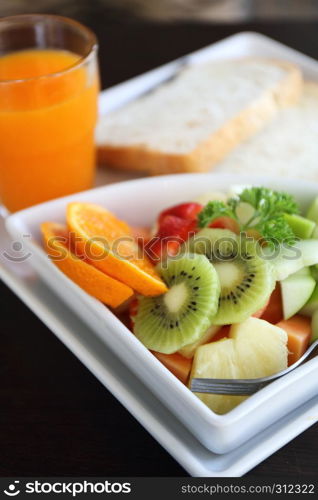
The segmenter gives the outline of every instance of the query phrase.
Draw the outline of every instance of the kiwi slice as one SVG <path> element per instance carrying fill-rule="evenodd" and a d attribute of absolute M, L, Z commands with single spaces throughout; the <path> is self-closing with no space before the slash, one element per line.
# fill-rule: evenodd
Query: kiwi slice
<path fill-rule="evenodd" d="M 226 229 L 210 228 L 205 228 L 200 231 L 184 244 L 184 249 L 192 253 L 197 253 L 206 255 L 210 261 L 222 260 L 231 260 L 238 250 L 239 238 L 236 234 L 231 231 Z"/>
<path fill-rule="evenodd" d="M 242 322 L 264 306 L 275 286 L 275 281 L 273 269 L 269 261 L 262 258 L 259 244 L 255 241 L 246 240 L 231 233 L 232 241 L 226 244 L 227 234 L 223 244 L 222 253 L 219 246 L 216 242 L 217 235 L 216 231 L 223 231 L 215 229 L 205 229 L 196 234 L 188 243 L 191 249 L 200 253 L 203 249 L 203 245 L 196 242 L 211 238 L 211 246 L 207 240 L 204 246 L 206 255 L 218 273 L 221 287 L 218 310 L 211 323 L 218 325 Z M 222 237 L 226 233 L 219 233 Z"/>
<path fill-rule="evenodd" d="M 138 312 L 135 318 L 134 332 L 138 339 L 149 349 L 168 354 L 174 353 L 183 347 L 198 340 L 206 331 L 211 324 L 211 320 L 217 311 L 220 292 L 219 278 L 215 269 L 204 255 L 187 253 L 177 257 L 168 259 L 158 265 L 157 270 L 169 288 L 168 292 L 162 295 L 154 297 L 139 297 L 139 303 Z"/>

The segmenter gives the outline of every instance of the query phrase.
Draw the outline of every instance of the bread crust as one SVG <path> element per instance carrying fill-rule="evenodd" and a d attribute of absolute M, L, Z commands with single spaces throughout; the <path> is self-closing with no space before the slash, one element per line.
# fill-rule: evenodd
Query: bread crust
<path fill-rule="evenodd" d="M 238 145 L 258 132 L 266 123 L 272 119 L 281 108 L 297 103 L 301 95 L 303 87 L 303 79 L 300 69 L 292 63 L 284 61 L 269 60 L 282 67 L 286 70 L 286 75 L 276 86 L 269 90 L 256 101 L 230 120 L 210 136 L 207 140 L 202 142 L 192 151 L 186 154 L 176 154 L 148 149 L 144 146 L 131 145 L 127 146 L 98 145 L 97 150 L 97 157 L 98 163 L 122 170 L 146 172 L 151 175 L 159 175 L 172 173 L 193 172 L 206 172 L 219 162 Z"/>

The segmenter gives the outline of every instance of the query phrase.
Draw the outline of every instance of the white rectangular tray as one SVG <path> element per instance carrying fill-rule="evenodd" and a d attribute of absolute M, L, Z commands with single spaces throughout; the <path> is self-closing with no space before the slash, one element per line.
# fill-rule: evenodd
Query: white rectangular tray
<path fill-rule="evenodd" d="M 90 296 L 66 276 L 52 263 L 43 249 L 40 226 L 44 221 L 53 221 L 65 223 L 66 205 L 72 201 L 94 203 L 105 207 L 130 224 L 137 226 L 150 226 L 159 212 L 172 204 L 195 198 L 207 190 L 209 186 L 217 191 L 226 191 L 231 184 L 246 184 L 261 185 L 290 192 L 305 207 L 318 191 L 318 185 L 302 181 L 253 176 L 216 175 L 212 174 L 184 174 L 147 178 L 104 186 L 80 193 L 41 204 L 11 215 L 6 219 L 6 226 L 11 236 L 22 244 L 25 252 L 30 254 L 28 262 L 48 285 L 60 296 L 62 291 L 64 301 L 100 338 L 117 355 L 193 434 L 205 447 L 216 453 L 226 453 L 233 450 L 294 409 L 318 394 L 316 379 L 318 371 L 318 357 L 309 361 L 251 396 L 225 415 L 218 415 L 213 412 L 153 356 L 114 314 L 99 301 Z"/>
<path fill-rule="evenodd" d="M 12 254 L 12 241 L 4 227 L 4 221 L 0 217 L 0 278 L 74 354 L 144 427 L 190 475 L 202 477 L 238 477 L 243 475 L 309 427 L 318 420 L 318 395 L 276 423 L 242 446 L 227 454 L 217 455 L 204 448 L 193 436 L 141 382 L 133 374 L 78 317 L 71 312 L 63 303 L 37 276 L 27 264 L 13 263 L 2 257 L 4 253 Z"/>
<path fill-rule="evenodd" d="M 128 101 L 134 99 L 158 85 L 174 75 L 182 65 L 199 63 L 205 60 L 212 60 L 250 56 L 258 56 L 282 58 L 298 63 L 301 67 L 306 77 L 313 79 L 318 79 L 318 65 L 316 61 L 264 36 L 253 33 L 240 33 L 180 59 L 110 89 L 101 93 L 100 104 L 100 109 L 101 113 L 105 113 L 121 106 Z M 98 184 L 102 184 L 109 183 L 131 178 L 132 174 L 122 173 L 118 173 L 105 170 L 99 172 Z M 223 457 L 231 455 L 232 454 L 228 454 Z"/>
<path fill-rule="evenodd" d="M 30 262 L 53 289 L 60 290 L 63 282 L 64 300 L 127 364 L 148 386 L 207 448 L 218 453 L 225 453 L 236 448 L 265 428 L 315 395 L 318 389 L 311 374 L 317 371 L 317 360 L 313 360 L 254 395 L 226 415 L 220 416 L 213 413 L 161 365 L 127 330 L 102 304 L 90 297 L 64 276 L 49 262 L 40 246 L 32 242 L 40 242 L 39 225 L 45 220 L 55 220 L 61 223 L 65 218 L 65 208 L 68 200 L 88 201 L 105 205 L 119 216 L 134 225 L 150 225 L 158 212 L 167 206 L 203 192 L 211 181 L 215 188 L 222 191 L 231 183 L 249 183 L 251 178 L 244 179 L 241 175 L 235 182 L 234 176 L 213 178 L 193 174 L 192 176 L 173 176 L 140 180 L 130 183 L 107 186 L 43 204 L 15 214 L 8 219 L 8 227 L 12 236 L 19 239 L 24 234 L 32 235 L 32 239 L 25 239 L 24 243 L 32 255 Z M 101 99 L 120 107 L 128 96 L 132 98 L 171 77 L 181 64 L 195 64 L 208 59 L 213 60 L 223 57 L 239 57 L 258 54 L 271 57 L 296 59 L 303 71 L 318 79 L 318 63 L 304 59 L 296 53 L 257 34 L 240 34 L 195 53 L 105 92 Z M 297 190 L 299 183 L 287 184 L 283 179 L 280 189 Z M 302 189 L 313 197 L 317 188 L 307 183 Z M 269 183 L 270 187 L 279 187 L 278 181 Z M 266 185 L 267 177 L 256 182 Z M 288 391 L 292 383 L 293 391 Z"/>

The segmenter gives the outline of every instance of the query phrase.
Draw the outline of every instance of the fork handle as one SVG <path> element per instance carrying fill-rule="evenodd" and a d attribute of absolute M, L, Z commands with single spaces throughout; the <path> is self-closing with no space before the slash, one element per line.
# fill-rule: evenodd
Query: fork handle
<path fill-rule="evenodd" d="M 190 388 L 192 392 L 212 394 L 225 395 L 250 396 L 249 395 L 253 394 L 261 389 L 266 386 L 270 382 L 261 382 L 257 383 L 253 382 L 249 383 L 245 381 L 234 381 L 230 379 L 229 380 L 211 379 L 193 378 L 191 382 L 191 386 Z"/>

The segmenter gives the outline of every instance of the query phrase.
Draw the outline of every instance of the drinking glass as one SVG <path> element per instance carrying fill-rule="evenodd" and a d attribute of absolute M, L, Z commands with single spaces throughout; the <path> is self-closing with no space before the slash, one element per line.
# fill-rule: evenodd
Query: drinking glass
<path fill-rule="evenodd" d="M 52 15 L 20 15 L 0 19 L 0 199 L 6 209 L 12 212 L 54 198 L 90 188 L 93 184 L 95 165 L 94 130 L 97 117 L 97 99 L 99 88 L 99 80 L 97 62 L 97 43 L 95 35 L 87 28 L 74 20 Z"/>

